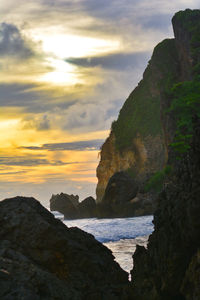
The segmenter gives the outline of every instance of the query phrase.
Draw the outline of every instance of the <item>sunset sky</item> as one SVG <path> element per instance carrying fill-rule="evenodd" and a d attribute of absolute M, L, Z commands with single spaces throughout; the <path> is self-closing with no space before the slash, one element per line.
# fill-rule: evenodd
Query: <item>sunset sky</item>
<path fill-rule="evenodd" d="M 155 45 L 164 38 L 172 37 L 171 18 L 176 11 L 188 8 L 199 8 L 199 0 L 177 0 L 171 1 L 163 0 L 21 0 L 0 0 L 0 199 L 18 195 L 34 196 L 46 205 L 52 194 L 63 192 L 79 194 L 81 200 L 90 195 L 95 196 L 96 178 L 96 171 L 99 149 L 104 140 L 108 136 L 111 123 L 116 118 L 123 103 L 140 79 Z"/>

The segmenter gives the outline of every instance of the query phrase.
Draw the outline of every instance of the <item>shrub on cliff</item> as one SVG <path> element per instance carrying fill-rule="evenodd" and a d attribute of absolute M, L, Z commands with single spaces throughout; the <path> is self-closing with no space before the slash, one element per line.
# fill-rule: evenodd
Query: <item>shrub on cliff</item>
<path fill-rule="evenodd" d="M 200 116 L 200 82 L 198 78 L 192 81 L 187 81 L 174 85 L 171 91 L 173 99 L 171 106 L 169 110 L 174 112 L 176 116 L 177 120 L 177 127 L 176 136 L 173 143 L 171 145 L 174 149 L 180 153 L 186 152 L 190 147 L 190 143 L 193 132 L 192 119 L 194 115 Z"/>

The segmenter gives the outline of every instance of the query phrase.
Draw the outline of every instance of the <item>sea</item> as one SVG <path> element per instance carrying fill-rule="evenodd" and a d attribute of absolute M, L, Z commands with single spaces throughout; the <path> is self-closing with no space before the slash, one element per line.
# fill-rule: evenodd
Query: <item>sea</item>
<path fill-rule="evenodd" d="M 129 279 L 130 277 L 130 271 L 133 267 L 133 261 L 132 256 L 136 249 L 136 245 L 147 247 L 148 239 L 154 228 L 152 221 L 154 216 L 146 216 L 127 218 L 101 219 L 92 218 L 88 219 L 83 219 L 67 220 L 63 218 L 61 214 L 54 212 L 55 217 L 59 218 L 69 227 L 77 227 L 93 235 L 98 241 L 102 243 L 111 250 L 116 261 L 120 265 L 122 269 L 129 273 Z"/>

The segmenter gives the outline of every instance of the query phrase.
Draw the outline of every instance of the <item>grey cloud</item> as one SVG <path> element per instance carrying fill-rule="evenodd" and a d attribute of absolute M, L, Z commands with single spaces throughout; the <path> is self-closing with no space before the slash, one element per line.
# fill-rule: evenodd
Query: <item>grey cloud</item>
<path fill-rule="evenodd" d="M 3 156 L 5 157 L 0 157 L 0 163 L 1 165 L 12 166 L 28 166 L 28 167 L 40 165 L 49 165 L 58 166 L 60 165 L 75 164 L 79 162 L 73 162 L 71 163 L 65 162 L 58 160 L 50 161 L 44 158 L 31 158 L 24 156 L 26 157 L 9 157 Z"/>
<path fill-rule="evenodd" d="M 30 113 L 35 112 L 33 113 L 38 113 L 47 112 L 51 110 L 56 107 L 63 109 L 66 109 L 77 102 L 77 99 L 73 99 L 73 96 L 70 94 L 65 94 L 59 97 L 50 92 L 46 92 L 42 90 L 38 91 L 34 90 L 39 87 L 33 84 L 20 84 L 14 83 L 10 84 L 2 83 L 0 86 L 0 106 L 5 107 L 11 107 L 15 106 L 24 108 L 26 112 Z M 42 117 L 44 118 L 40 120 L 40 124 L 37 125 L 39 129 L 44 128 L 49 126 L 47 117 Z"/>
<path fill-rule="evenodd" d="M 31 117 L 33 116 L 25 118 L 24 123 L 24 129 L 28 129 L 33 128 L 39 131 L 42 131 L 51 129 L 51 127 L 50 120 L 46 114 L 43 115 L 38 117 L 37 116 Z"/>
<path fill-rule="evenodd" d="M 28 45 L 22 36 L 19 30 L 15 25 L 6 23 L 1 23 L 0 26 L 0 56 L 12 56 L 17 57 L 21 59 L 25 59 L 30 57 L 34 55 L 33 51 Z"/>
<path fill-rule="evenodd" d="M 126 53 L 112 54 L 105 56 L 94 57 L 82 58 L 70 58 L 65 61 L 69 62 L 69 63 L 84 67 L 91 67 L 100 66 L 104 68 L 105 69 L 110 69 L 122 71 L 128 68 L 134 68 L 138 67 L 142 65 L 145 60 L 146 62 L 148 57 L 149 59 L 150 53 L 148 52 L 143 52 L 145 53 L 139 52 L 141 53 Z"/>
<path fill-rule="evenodd" d="M 146 4 L 145 6 L 145 1 L 131 0 L 108 0 L 110 1 L 104 0 L 99 1 L 89 0 L 85 0 L 79 4 L 82 8 L 83 11 L 97 19 L 104 21 L 99 29 L 106 32 L 111 30 L 114 35 L 119 31 L 131 35 L 131 32 L 134 31 L 134 27 L 139 25 L 141 28 L 146 29 L 148 26 L 148 29 L 156 29 L 163 32 L 168 32 L 168 28 L 171 22 L 171 18 L 175 12 L 172 7 L 162 8 L 166 6 L 156 1 L 154 1 L 151 6 L 155 9 L 150 9 Z M 99 24 L 97 24 L 97 28 L 94 23 L 94 30 L 98 29 Z"/>
<path fill-rule="evenodd" d="M 49 0 L 40 0 L 40 11 L 38 11 L 39 17 L 44 18 L 47 23 L 48 18 L 56 15 L 64 23 L 70 25 L 70 20 L 82 19 L 85 17 L 91 17 L 95 20 L 90 24 L 87 23 L 79 25 L 79 22 L 73 23 L 73 30 L 80 32 L 86 32 L 90 35 L 94 35 L 101 34 L 110 36 L 119 35 L 127 35 L 131 36 L 134 31 L 135 34 L 134 28 L 139 26 L 145 30 L 148 22 L 148 28 L 155 29 L 155 25 L 154 21 L 158 15 L 162 26 L 157 26 L 157 30 L 168 33 L 168 29 L 162 25 L 164 20 L 169 16 L 169 22 L 170 24 L 170 19 L 179 6 L 181 7 L 181 0 L 177 0 L 174 5 L 166 4 L 168 1 L 164 1 L 155 0 L 149 4 L 147 0 L 143 1 L 133 0 L 100 0 L 102 1 L 96 0 L 67 0 L 63 1 Z M 177 5 L 179 1 L 180 5 Z M 66 15 L 68 16 L 66 21 Z M 147 23 L 147 19 L 149 19 Z"/>
<path fill-rule="evenodd" d="M 87 105 L 84 103 L 80 103 L 71 107 L 67 112 L 66 110 L 66 116 L 61 118 L 61 125 L 64 130 L 69 130 L 74 133 L 78 132 L 82 132 L 93 131 L 94 129 L 99 130 L 104 130 L 110 128 L 110 125 L 114 118 L 116 117 L 123 100 L 113 100 L 109 102 L 111 103 L 106 103 L 107 97 L 101 102 L 93 103 L 88 101 Z M 101 101 L 100 95 L 98 95 L 99 101 Z"/>
<path fill-rule="evenodd" d="M 149 29 L 149 28 L 162 30 L 166 31 L 166 30 L 169 26 L 171 31 L 171 22 L 172 14 L 167 14 L 167 13 L 165 14 L 158 14 L 151 16 L 153 15 L 146 16 L 142 18 L 142 26 L 145 28 Z"/>
<path fill-rule="evenodd" d="M 55 143 L 45 144 L 40 147 L 33 147 L 35 146 L 29 147 L 22 147 L 23 149 L 36 150 L 41 150 L 58 151 L 73 150 L 82 151 L 86 151 L 84 150 L 90 151 L 99 150 L 104 141 L 103 139 L 99 139 L 95 140 L 81 141 L 66 143 Z"/>
<path fill-rule="evenodd" d="M 46 115 L 44 115 L 37 125 L 36 128 L 39 130 L 46 130 L 50 129 L 50 121 Z"/>
<path fill-rule="evenodd" d="M 32 105 L 37 103 L 36 102 L 41 98 L 42 95 L 30 89 L 32 89 L 36 87 L 36 86 L 29 84 L 18 84 L 12 83 L 14 84 L 9 84 L 3 83 L 5 84 L 0 84 L 0 105 L 3 106 L 28 106 L 31 101 Z"/>
<path fill-rule="evenodd" d="M 85 132 L 95 130 L 104 130 L 109 129 L 113 120 L 116 119 L 118 112 L 126 98 L 141 78 L 143 68 L 135 68 L 132 70 L 127 69 L 125 72 L 115 72 L 114 70 L 108 71 L 108 73 L 104 75 L 105 81 L 95 87 L 95 95 L 88 96 L 85 101 L 81 101 L 75 105 L 70 106 L 65 112 L 65 114 L 60 114 L 59 126 L 65 130 L 69 130 L 74 133 L 81 132 Z"/>
<path fill-rule="evenodd" d="M 103 72 L 104 80 L 102 83 L 96 85 L 92 93 L 79 95 L 79 88 L 77 87 L 77 94 L 71 94 L 66 91 L 60 96 L 54 92 L 42 90 L 42 86 L 38 91 L 38 86 L 31 84 L 0 84 L 0 107 L 20 107 L 27 115 L 23 122 L 24 128 L 34 128 L 37 130 L 47 130 L 51 128 L 59 128 L 74 132 L 82 132 L 106 129 L 110 128 L 110 124 L 117 116 L 119 110 L 128 95 L 140 79 L 148 58 L 146 53 L 142 54 L 128 55 L 130 59 L 130 68 L 129 65 L 129 59 L 126 58 L 126 55 L 112 55 L 101 58 L 97 58 L 90 63 L 94 65 L 102 61 L 103 67 L 99 72 Z M 81 61 L 82 65 L 86 61 Z M 106 70 L 104 66 L 108 65 Z M 92 72 L 92 66 L 89 71 Z M 121 65 L 122 70 L 119 69 Z M 87 77 L 87 69 L 86 74 Z"/>
<path fill-rule="evenodd" d="M 131 12 L 133 10 L 135 6 L 137 1 L 123 0 L 125 1 L 117 0 L 112 0 L 108 1 L 106 0 L 96 1 L 90 0 L 86 0 L 83 4 L 83 6 L 89 13 L 94 15 L 94 16 L 103 18 L 104 19 L 111 19 L 127 16 L 127 12 L 129 16 Z"/>

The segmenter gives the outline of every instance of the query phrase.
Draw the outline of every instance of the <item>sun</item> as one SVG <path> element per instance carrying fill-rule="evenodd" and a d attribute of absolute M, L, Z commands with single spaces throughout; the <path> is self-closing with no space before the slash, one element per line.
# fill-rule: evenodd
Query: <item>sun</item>
<path fill-rule="evenodd" d="M 36 79 L 38 81 L 56 85 L 66 85 L 64 86 L 79 84 L 84 84 L 82 75 L 81 77 L 80 67 L 74 65 L 67 62 L 67 58 L 91 58 L 91 57 L 104 55 L 118 51 L 120 47 L 119 41 L 115 40 L 111 40 L 100 38 L 93 38 L 84 36 L 80 36 L 65 34 L 56 33 L 55 31 L 51 32 L 45 32 L 35 33 L 36 39 L 41 41 L 42 49 L 44 53 L 46 58 L 44 63 L 46 66 L 48 71 L 44 73 Z"/>

